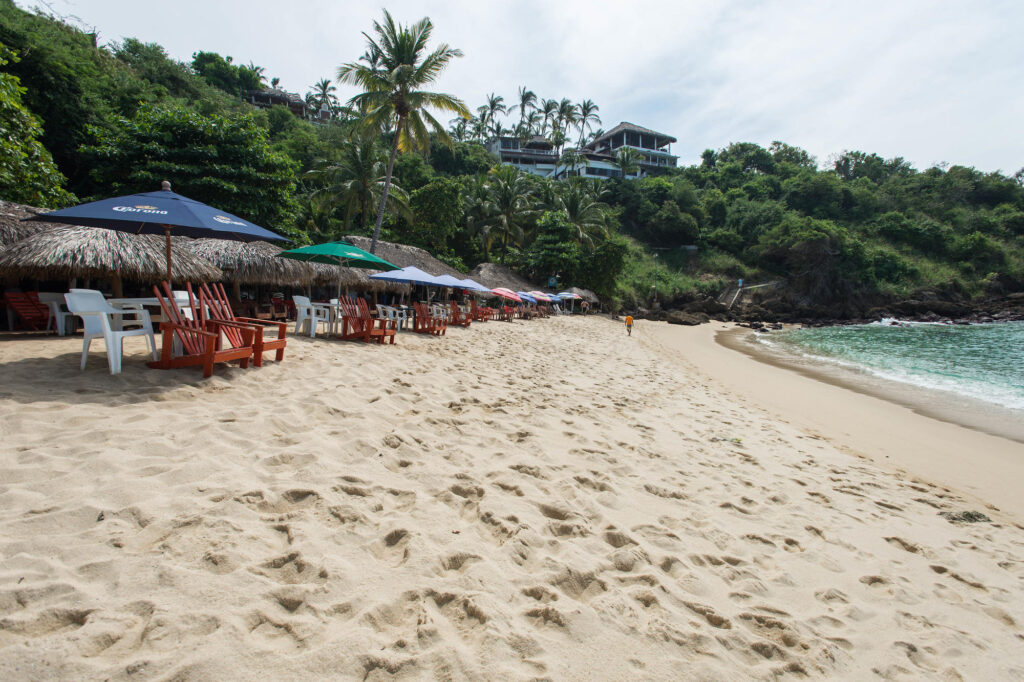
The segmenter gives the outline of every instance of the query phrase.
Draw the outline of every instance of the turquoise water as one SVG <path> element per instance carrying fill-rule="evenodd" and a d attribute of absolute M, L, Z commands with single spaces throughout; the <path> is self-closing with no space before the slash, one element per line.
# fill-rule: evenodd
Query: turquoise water
<path fill-rule="evenodd" d="M 807 358 L 844 366 L 850 369 L 927 389 L 938 390 L 1016 410 L 1024 410 L 1024 322 L 959 326 L 917 323 L 903 323 L 893 326 L 886 321 L 865 325 L 796 329 L 759 336 L 761 342 Z"/>

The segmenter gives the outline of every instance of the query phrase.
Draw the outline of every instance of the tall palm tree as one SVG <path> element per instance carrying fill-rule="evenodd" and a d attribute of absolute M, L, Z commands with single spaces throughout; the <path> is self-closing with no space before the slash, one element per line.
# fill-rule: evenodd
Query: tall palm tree
<path fill-rule="evenodd" d="M 334 111 L 338 103 L 336 96 L 332 93 L 336 92 L 336 87 L 332 85 L 331 80 L 325 78 L 317 82 L 312 88 L 317 101 L 317 109 L 322 108 L 324 104 L 327 104 L 329 110 Z"/>
<path fill-rule="evenodd" d="M 385 9 L 383 23 L 374 22 L 375 39 L 364 33 L 367 43 L 367 52 L 360 61 L 347 63 L 339 68 L 338 77 L 341 82 L 359 85 L 364 91 L 352 98 L 349 103 L 365 112 L 364 126 L 371 129 L 393 124 L 395 130 L 370 250 L 375 253 L 391 183 L 394 164 L 398 151 L 427 150 L 430 143 L 428 124 L 441 143 L 451 146 L 452 142 L 444 127 L 426 108 L 430 107 L 470 118 L 470 113 L 462 101 L 449 94 L 431 92 L 419 89 L 434 82 L 454 58 L 462 56 L 462 52 L 443 43 L 429 53 L 425 51 L 434 27 L 427 17 L 409 26 L 398 25 Z"/>
<path fill-rule="evenodd" d="M 478 142 L 483 142 L 487 133 L 487 123 L 482 117 L 472 117 L 470 124 L 473 139 Z"/>
<path fill-rule="evenodd" d="M 599 108 L 592 100 L 587 99 L 577 105 L 578 117 L 576 123 L 580 132 L 578 147 L 582 147 L 584 143 L 585 132 L 591 128 L 593 123 L 600 124 L 601 120 L 598 114 Z"/>
<path fill-rule="evenodd" d="M 546 137 L 548 132 L 549 127 L 553 130 L 559 104 L 556 100 L 550 99 L 544 99 L 539 110 L 542 116 L 542 125 L 540 134 Z"/>
<path fill-rule="evenodd" d="M 280 79 L 279 77 L 275 77 L 271 79 L 270 84 L 272 88 L 277 89 L 280 83 Z"/>
<path fill-rule="evenodd" d="M 513 166 L 506 164 L 500 164 L 489 171 L 488 186 L 488 198 L 486 205 L 488 216 L 486 223 L 490 229 L 490 233 L 500 237 L 502 249 L 500 262 L 505 263 L 509 243 L 521 244 L 525 237 L 523 228 L 526 223 L 535 213 L 531 207 L 530 200 L 531 193 L 524 173 Z"/>
<path fill-rule="evenodd" d="M 492 93 L 487 96 L 487 103 L 477 110 L 484 113 L 487 123 L 492 126 L 495 124 L 497 114 L 506 115 L 508 111 L 502 96 Z"/>
<path fill-rule="evenodd" d="M 372 207 L 384 195 L 386 162 L 385 155 L 374 139 L 356 139 L 343 145 L 338 162 L 333 164 L 321 163 L 306 175 L 322 187 L 312 193 L 313 197 L 326 200 L 334 209 L 344 209 L 344 231 L 350 231 L 353 215 L 358 214 L 360 219 L 361 233 L 366 233 Z M 386 199 L 389 209 L 406 217 L 411 215 L 406 192 L 396 184 L 392 183 Z"/>
<path fill-rule="evenodd" d="M 519 104 L 511 108 L 518 109 L 520 116 L 520 124 L 524 124 L 528 114 L 536 110 L 537 96 L 533 91 L 527 90 L 525 86 L 521 86 L 518 91 L 519 99 Z"/>
<path fill-rule="evenodd" d="M 561 148 L 568 136 L 568 130 L 570 126 L 575 125 L 578 118 L 578 113 L 576 105 L 571 102 L 568 98 L 564 98 L 559 102 L 556 114 L 556 121 L 558 130 L 562 132 L 562 144 L 558 145 L 559 152 L 561 152 Z"/>
<path fill-rule="evenodd" d="M 614 162 L 620 169 L 624 178 L 630 174 L 640 172 L 639 163 L 641 159 L 641 155 L 636 149 L 629 147 L 621 147 L 618 151 Z"/>

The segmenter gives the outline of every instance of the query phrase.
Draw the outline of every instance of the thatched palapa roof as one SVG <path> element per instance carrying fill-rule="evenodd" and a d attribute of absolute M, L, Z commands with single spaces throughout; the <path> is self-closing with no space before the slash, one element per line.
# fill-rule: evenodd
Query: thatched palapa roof
<path fill-rule="evenodd" d="M 5 201 L 0 201 L 0 247 L 8 246 L 28 237 L 58 226 L 53 223 L 31 222 L 21 222 L 21 219 L 46 212 L 46 210 Z"/>
<path fill-rule="evenodd" d="M 225 281 L 249 284 L 283 286 L 308 284 L 316 278 L 318 272 L 308 264 L 276 256 L 284 249 L 266 241 L 242 242 L 233 240 L 205 239 L 182 240 L 181 247 L 209 261 L 223 271 Z"/>
<path fill-rule="evenodd" d="M 486 262 L 480 264 L 469 273 L 469 278 L 492 289 L 502 287 L 517 291 L 524 291 L 543 290 L 540 286 L 530 282 L 517 273 L 506 267 L 493 263 Z"/>
<path fill-rule="evenodd" d="M 401 268 L 414 266 L 432 275 L 439 275 L 448 274 L 460 279 L 464 279 L 466 275 L 430 255 L 426 250 L 417 247 L 383 241 L 379 241 L 375 253 L 379 257 Z M 372 241 L 369 237 L 350 235 L 343 238 L 359 248 L 369 251 Z"/>
<path fill-rule="evenodd" d="M 100 277 L 116 276 L 125 280 L 145 282 L 159 282 L 166 277 L 165 238 L 155 235 L 139 235 L 98 228 L 74 226 L 56 226 L 51 229 L 46 229 L 7 247 L 0 255 L 0 273 L 43 278 Z M 208 261 L 177 245 L 172 245 L 173 276 L 176 282 L 203 282 L 219 280 L 224 274 Z"/>

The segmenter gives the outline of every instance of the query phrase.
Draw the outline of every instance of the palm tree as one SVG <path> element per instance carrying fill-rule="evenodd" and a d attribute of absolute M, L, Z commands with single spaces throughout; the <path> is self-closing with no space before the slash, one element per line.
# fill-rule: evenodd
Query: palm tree
<path fill-rule="evenodd" d="M 591 129 L 593 123 L 600 124 L 601 120 L 597 113 L 600 107 L 591 100 L 587 99 L 577 105 L 578 114 L 577 125 L 580 132 L 580 136 L 578 146 L 583 147 L 585 131 Z"/>
<path fill-rule="evenodd" d="M 321 163 L 306 175 L 323 187 L 312 193 L 313 197 L 326 200 L 333 208 L 344 210 L 344 228 L 346 232 L 350 230 L 353 216 L 358 213 L 360 217 L 361 233 L 366 234 L 372 206 L 384 196 L 386 160 L 383 152 L 373 139 L 355 139 L 342 146 L 340 160 L 336 164 Z M 389 207 L 392 211 L 408 217 L 411 213 L 406 192 L 396 184 L 392 183 L 386 199 Z"/>
<path fill-rule="evenodd" d="M 264 67 L 255 65 L 251 60 L 249 64 L 246 68 L 253 72 L 257 78 L 259 83 L 262 84 L 266 82 L 265 69 Z"/>
<path fill-rule="evenodd" d="M 449 130 L 449 134 L 454 141 L 459 142 L 464 142 L 468 138 L 470 133 L 468 120 L 460 116 L 449 121 L 450 126 Z"/>
<path fill-rule="evenodd" d="M 313 86 L 314 95 L 317 101 L 316 109 L 322 109 L 323 105 L 327 104 L 329 110 L 333 111 L 336 107 L 338 103 L 336 96 L 332 93 L 336 92 L 336 88 L 329 79 L 322 79 Z"/>
<path fill-rule="evenodd" d="M 280 79 L 279 77 L 275 77 L 271 79 L 270 83 L 272 88 L 277 89 L 279 84 L 280 84 Z"/>
<path fill-rule="evenodd" d="M 567 149 L 561 156 L 559 160 L 559 164 L 564 165 L 568 167 L 570 176 L 574 174 L 578 166 L 585 166 L 589 165 L 589 161 L 585 155 L 574 149 Z"/>
<path fill-rule="evenodd" d="M 570 126 L 575 125 L 578 117 L 577 107 L 568 98 L 564 98 L 559 102 L 556 117 L 557 129 L 562 132 L 562 140 L 558 148 L 560 153 L 568 134 L 568 130 Z"/>
<path fill-rule="evenodd" d="M 487 123 L 483 118 L 477 117 L 473 117 L 470 123 L 473 139 L 478 142 L 483 142 L 486 136 L 487 130 Z"/>
<path fill-rule="evenodd" d="M 426 48 L 434 27 L 427 17 L 409 26 L 398 25 L 385 9 L 383 23 L 374 22 L 375 39 L 364 33 L 368 44 L 368 51 L 360 61 L 344 64 L 339 68 L 338 77 L 341 82 L 359 85 L 364 91 L 351 99 L 349 103 L 366 112 L 362 124 L 371 129 L 393 124 L 395 130 L 370 250 L 375 253 L 391 183 L 394 164 L 398 151 L 428 150 L 430 142 L 428 124 L 441 143 L 451 146 L 452 142 L 444 127 L 426 108 L 431 107 L 468 118 L 470 114 L 464 103 L 452 95 L 426 91 L 419 89 L 434 82 L 454 58 L 462 56 L 462 52 L 443 43 L 427 55 Z"/>
<path fill-rule="evenodd" d="M 641 154 L 636 149 L 629 147 L 621 147 L 618 151 L 614 162 L 620 169 L 624 178 L 630 174 L 640 172 L 639 163 L 642 158 Z"/>
<path fill-rule="evenodd" d="M 587 140 L 588 144 L 598 139 L 603 136 L 605 132 L 602 128 L 597 128 L 599 129 L 593 131 L 588 135 Z"/>
<path fill-rule="evenodd" d="M 487 185 L 488 197 L 485 207 L 488 215 L 486 222 L 490 234 L 500 236 L 502 248 L 500 262 L 505 263 L 509 242 L 520 245 L 525 237 L 523 226 L 535 214 L 530 205 L 530 190 L 524 173 L 513 166 L 506 164 L 499 164 L 490 171 Z"/>
<path fill-rule="evenodd" d="M 605 214 L 602 210 L 602 205 L 590 192 L 589 184 L 583 181 L 573 180 L 565 184 L 560 196 L 560 207 L 570 224 L 574 226 L 576 233 L 576 240 L 582 245 L 592 247 L 595 233 L 603 238 L 607 238 Z"/>
<path fill-rule="evenodd" d="M 542 116 L 542 125 L 540 134 L 546 137 L 549 125 L 553 130 L 559 104 L 556 100 L 550 99 L 543 100 L 539 110 Z"/>
<path fill-rule="evenodd" d="M 520 116 L 520 124 L 524 124 L 528 113 L 532 112 L 536 110 L 537 97 L 534 92 L 527 90 L 525 86 L 521 86 L 518 91 L 519 97 L 519 104 L 511 108 L 518 109 Z"/>
<path fill-rule="evenodd" d="M 508 109 L 503 103 L 503 97 L 492 93 L 487 96 L 487 100 L 486 104 L 477 109 L 482 113 L 488 124 L 493 126 L 496 121 L 496 115 L 500 113 L 504 115 L 508 113 Z"/>
<path fill-rule="evenodd" d="M 488 218 L 489 218 L 488 207 L 489 193 L 486 174 L 478 174 L 472 178 L 464 196 L 465 202 L 464 212 L 466 233 L 480 242 L 485 262 L 490 260 L 490 250 L 493 240 Z"/>

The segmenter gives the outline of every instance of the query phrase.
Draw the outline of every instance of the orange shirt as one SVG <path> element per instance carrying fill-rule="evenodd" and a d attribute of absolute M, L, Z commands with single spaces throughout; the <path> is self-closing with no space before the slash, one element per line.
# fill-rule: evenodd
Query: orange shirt
<path fill-rule="evenodd" d="M 633 320 L 632 316 L 627 316 L 625 319 L 625 324 L 628 326 L 632 326 L 633 322 Z"/>

